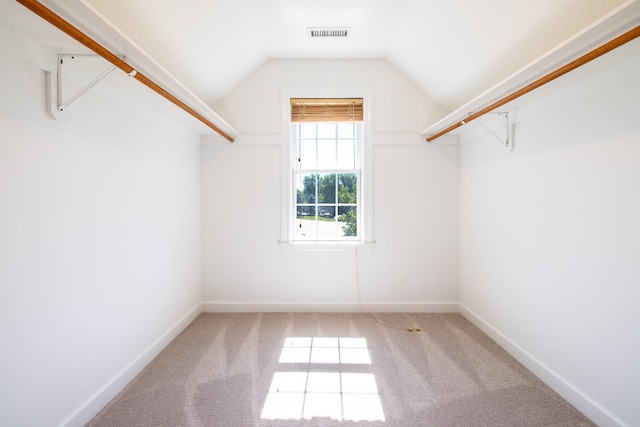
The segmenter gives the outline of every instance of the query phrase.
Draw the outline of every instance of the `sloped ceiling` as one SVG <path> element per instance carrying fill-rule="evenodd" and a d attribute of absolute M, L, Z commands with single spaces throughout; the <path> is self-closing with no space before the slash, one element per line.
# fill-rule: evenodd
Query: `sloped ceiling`
<path fill-rule="evenodd" d="M 623 3 L 621 0 L 265 0 L 81 0 L 118 27 L 184 84 L 212 106 L 267 59 L 332 58 L 367 58 L 386 59 L 411 79 L 428 95 L 447 110 L 453 110 L 524 66 Z M 351 36 L 345 39 L 311 39 L 306 32 L 308 27 L 351 27 Z"/>

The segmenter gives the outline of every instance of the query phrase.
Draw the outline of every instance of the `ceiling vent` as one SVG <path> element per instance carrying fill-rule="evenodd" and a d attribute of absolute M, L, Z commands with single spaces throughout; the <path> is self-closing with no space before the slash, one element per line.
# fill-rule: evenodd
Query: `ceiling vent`
<path fill-rule="evenodd" d="M 351 30 L 351 28 L 320 27 L 322 28 L 308 28 L 310 38 L 343 38 L 348 37 Z"/>

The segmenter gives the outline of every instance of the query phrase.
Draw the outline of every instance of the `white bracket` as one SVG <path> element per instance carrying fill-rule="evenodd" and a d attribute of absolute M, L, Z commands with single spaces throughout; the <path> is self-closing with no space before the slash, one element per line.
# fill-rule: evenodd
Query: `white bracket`
<path fill-rule="evenodd" d="M 503 136 L 498 135 L 498 134 L 488 127 L 478 119 L 475 121 L 488 132 L 502 143 L 505 150 L 508 152 L 512 151 L 513 147 L 513 115 L 509 112 L 490 112 L 489 114 L 497 114 L 502 121 L 504 126 Z"/>
<path fill-rule="evenodd" d="M 50 72 L 46 72 L 46 79 L 47 111 L 50 116 L 56 120 L 61 121 L 69 121 L 69 115 L 67 110 L 68 106 L 89 90 L 117 68 L 115 64 L 106 70 L 72 96 L 65 100 L 63 94 L 63 75 L 65 62 L 88 57 L 99 57 L 99 55 L 89 54 L 59 54 L 57 58 L 57 73 L 55 76 Z M 124 57 L 119 57 L 124 60 Z"/>

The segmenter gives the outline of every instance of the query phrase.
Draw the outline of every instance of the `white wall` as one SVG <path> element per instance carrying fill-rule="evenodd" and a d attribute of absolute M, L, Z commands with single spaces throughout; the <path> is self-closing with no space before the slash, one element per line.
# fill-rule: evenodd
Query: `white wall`
<path fill-rule="evenodd" d="M 280 247 L 280 212 L 281 143 L 289 143 L 281 126 L 280 92 L 282 88 L 301 87 L 370 87 L 373 91 L 373 216 L 375 248 L 371 255 L 360 254 L 359 265 L 361 299 L 375 309 L 434 309 L 433 303 L 457 301 L 457 260 L 458 146 L 428 145 L 418 135 L 420 130 L 443 115 L 443 111 L 389 63 L 382 60 L 319 60 L 309 61 L 269 60 L 216 106 L 215 110 L 243 134 L 234 145 L 213 142 L 202 147 L 203 261 L 203 298 L 210 309 L 288 310 L 305 309 L 357 310 L 355 255 L 353 251 L 342 253 L 282 253 Z"/>
<path fill-rule="evenodd" d="M 385 60 L 268 61 L 215 107 L 244 135 L 233 145 L 213 139 L 200 148 L 197 137 L 153 113 L 154 108 L 127 105 L 138 93 L 136 81 L 112 77 L 90 91 L 73 106 L 68 124 L 50 120 L 44 110 L 44 68 L 53 68 L 54 54 L 0 26 L 0 360 L 0 425 L 80 425 L 104 405 L 151 356 L 198 311 L 202 298 L 210 309 L 356 309 L 355 253 L 283 253 L 280 248 L 280 149 L 284 133 L 280 126 L 280 90 L 284 87 L 372 87 L 373 97 L 374 252 L 359 257 L 361 299 L 372 309 L 451 309 L 460 298 L 463 313 L 498 339 L 532 369 L 600 424 L 640 425 L 634 399 L 640 392 L 638 325 L 640 237 L 640 121 L 640 48 L 638 41 L 531 95 L 517 108 L 516 149 L 507 155 L 492 137 L 471 138 L 478 131 L 469 125 L 462 147 L 426 143 L 416 135 L 444 112 Z"/>
<path fill-rule="evenodd" d="M 201 306 L 199 138 L 181 136 L 150 116 L 144 117 L 135 111 L 139 106 L 127 107 L 127 97 L 135 98 L 137 81 L 111 76 L 70 106 L 71 120 L 65 124 L 49 119 L 44 108 L 45 81 L 43 68 L 55 68 L 55 55 L 0 25 L 0 211 L 0 426 L 51 426 L 63 422 L 82 426 L 193 314 Z"/>
<path fill-rule="evenodd" d="M 635 41 L 534 93 L 516 110 L 515 147 L 513 152 L 505 153 L 496 139 L 486 136 L 462 144 L 460 158 L 460 299 L 464 313 L 499 339 L 535 372 L 601 425 L 640 425 L 640 411 L 637 404 L 640 393 L 640 309 L 640 115 L 640 41 Z M 466 139 L 475 132 L 470 124 Z"/>

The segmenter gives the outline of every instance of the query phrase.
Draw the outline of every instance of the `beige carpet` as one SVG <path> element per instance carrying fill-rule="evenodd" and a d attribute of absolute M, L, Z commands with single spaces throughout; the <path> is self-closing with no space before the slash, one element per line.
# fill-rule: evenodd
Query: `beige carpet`
<path fill-rule="evenodd" d="M 591 422 L 541 382 L 484 334 L 458 314 L 378 314 L 375 318 L 361 314 L 247 313 L 243 314 L 202 314 L 160 354 L 150 365 L 89 423 L 90 427 L 110 426 L 447 426 L 593 426 Z M 418 328 L 422 331 L 408 332 L 406 328 Z"/>

